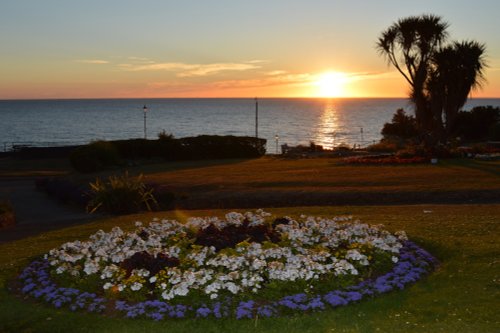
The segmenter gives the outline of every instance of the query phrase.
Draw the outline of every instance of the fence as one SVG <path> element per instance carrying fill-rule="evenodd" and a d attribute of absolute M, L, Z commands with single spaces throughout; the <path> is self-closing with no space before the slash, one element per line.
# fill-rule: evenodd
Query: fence
<path fill-rule="evenodd" d="M 20 141 L 15 142 L 2 142 L 3 152 L 12 152 L 19 151 L 25 148 L 40 147 L 58 147 L 71 146 L 84 145 L 90 143 L 87 141 L 69 141 L 47 142 L 40 142 Z"/>

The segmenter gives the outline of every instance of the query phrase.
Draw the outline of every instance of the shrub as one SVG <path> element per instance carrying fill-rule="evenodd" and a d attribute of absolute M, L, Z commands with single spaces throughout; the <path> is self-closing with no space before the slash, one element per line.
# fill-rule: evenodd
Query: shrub
<path fill-rule="evenodd" d="M 121 164 L 121 157 L 113 143 L 104 141 L 95 141 L 88 145 L 82 146 L 73 151 L 70 156 L 70 161 L 72 165 L 77 171 L 85 173 L 95 172 L 107 167 Z"/>
<path fill-rule="evenodd" d="M 145 186 L 149 189 L 151 189 L 154 194 L 159 210 L 167 210 L 175 208 L 174 203 L 176 198 L 176 194 L 169 189 L 167 185 L 160 184 L 156 183 L 146 183 Z"/>
<path fill-rule="evenodd" d="M 497 123 L 492 125 L 491 125 L 489 129 L 489 139 L 493 141 L 500 141 L 500 122 Z"/>
<path fill-rule="evenodd" d="M 110 166 L 116 166 L 122 164 L 121 159 L 140 159 L 163 158 L 169 161 L 234 158 L 252 158 L 264 155 L 265 151 L 266 140 L 252 137 L 220 136 L 212 136 L 206 135 L 176 139 L 172 135 L 161 132 L 158 140 L 134 139 L 110 141 L 111 142 L 100 141 L 80 147 L 73 152 L 70 157 L 72 165 L 77 171 L 87 173 L 99 171 Z"/>
<path fill-rule="evenodd" d="M 174 138 L 173 134 L 168 134 L 164 131 L 158 134 L 157 151 L 157 155 L 160 156 L 169 161 L 177 160 L 182 158 L 182 146 L 179 140 Z"/>
<path fill-rule="evenodd" d="M 478 106 L 469 111 L 460 111 L 457 116 L 452 132 L 454 136 L 460 137 L 467 141 L 477 141 L 493 139 L 490 135 L 495 136 L 495 127 L 500 124 L 500 107 L 484 106 Z"/>
<path fill-rule="evenodd" d="M 398 148 L 397 144 L 393 142 L 391 142 L 387 140 L 383 140 L 378 143 L 373 144 L 368 146 L 366 149 L 371 152 L 379 152 L 377 153 L 384 152 L 396 152 Z"/>
<path fill-rule="evenodd" d="M 128 172 L 121 176 L 110 176 L 107 182 L 103 182 L 98 178 L 94 183 L 90 183 L 91 191 L 91 199 L 88 205 L 87 210 L 92 213 L 100 209 L 112 213 L 128 213 L 140 211 L 144 209 L 151 211 L 153 207 L 157 205 L 156 199 L 153 195 L 153 189 L 148 189 L 142 181 L 143 174 L 136 178 L 129 177 Z"/>
<path fill-rule="evenodd" d="M 418 134 L 417 126 L 415 118 L 411 115 L 407 115 L 403 109 L 398 109 L 394 115 L 392 119 L 391 123 L 385 123 L 381 132 L 384 138 L 398 137 L 404 139 L 411 139 L 417 137 L 419 133 Z"/>
<path fill-rule="evenodd" d="M 1 200 L 0 203 L 0 229 L 14 224 L 15 222 L 15 217 L 12 205 L 9 201 Z"/>
<path fill-rule="evenodd" d="M 165 140 L 170 140 L 174 139 L 174 138 L 173 134 L 170 133 L 166 133 L 166 132 L 167 131 L 163 130 L 159 133 L 158 134 L 158 138 L 160 141 Z"/>
<path fill-rule="evenodd" d="M 158 140 L 136 139 L 130 139 L 126 140 L 120 140 L 112 141 L 118 152 L 123 158 L 130 159 L 149 159 L 153 157 L 159 156 L 158 144 Z"/>
<path fill-rule="evenodd" d="M 252 137 L 218 136 L 200 135 L 202 136 L 183 138 L 178 140 L 181 148 L 180 157 L 184 159 L 203 159 L 226 158 L 249 158 L 262 156 L 265 152 L 266 139 Z"/>

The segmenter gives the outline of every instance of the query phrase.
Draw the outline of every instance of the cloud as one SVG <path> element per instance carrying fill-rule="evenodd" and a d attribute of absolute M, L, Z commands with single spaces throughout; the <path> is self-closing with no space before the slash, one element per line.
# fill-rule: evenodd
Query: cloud
<path fill-rule="evenodd" d="M 214 75 L 226 71 L 244 71 L 261 68 L 258 64 L 263 62 L 259 60 L 257 61 L 251 61 L 239 63 L 223 63 L 201 64 L 191 64 L 179 62 L 154 63 L 140 64 L 131 64 L 127 63 L 118 65 L 121 69 L 128 71 L 169 71 L 178 72 L 177 77 L 192 77 Z"/>
<path fill-rule="evenodd" d="M 88 64 L 108 64 L 109 62 L 109 61 L 97 59 L 78 59 L 80 60 L 75 60 L 76 62 Z"/>
<path fill-rule="evenodd" d="M 269 76 L 274 76 L 286 74 L 288 72 L 281 70 L 276 70 L 268 72 L 265 74 Z"/>
<path fill-rule="evenodd" d="M 176 82 L 149 82 L 148 84 L 147 82 L 147 86 L 154 89 L 172 88 L 176 88 L 185 86 L 188 84 Z"/>
<path fill-rule="evenodd" d="M 400 72 L 394 71 L 391 71 L 387 72 L 366 72 L 350 73 L 346 73 L 346 74 L 349 78 L 350 81 L 366 80 L 373 79 L 387 79 L 400 78 L 401 76 Z"/>
<path fill-rule="evenodd" d="M 299 85 L 310 84 L 314 76 L 308 73 L 298 73 L 294 74 L 288 73 L 284 71 L 278 71 L 281 73 L 276 73 L 272 75 L 267 74 L 267 77 L 255 79 L 233 80 L 229 80 L 214 82 L 212 86 L 219 88 L 251 88 L 264 87 L 284 85 Z"/>
<path fill-rule="evenodd" d="M 126 58 L 133 61 L 141 62 L 152 63 L 154 62 L 151 59 L 143 57 L 130 56 Z"/>

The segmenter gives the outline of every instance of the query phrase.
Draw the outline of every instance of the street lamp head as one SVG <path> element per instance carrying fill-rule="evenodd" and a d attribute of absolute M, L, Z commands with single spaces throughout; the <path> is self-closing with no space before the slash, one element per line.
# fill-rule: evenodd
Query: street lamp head
<path fill-rule="evenodd" d="M 143 108 L 144 113 L 147 113 L 148 109 L 146 105 L 144 105 Z"/>

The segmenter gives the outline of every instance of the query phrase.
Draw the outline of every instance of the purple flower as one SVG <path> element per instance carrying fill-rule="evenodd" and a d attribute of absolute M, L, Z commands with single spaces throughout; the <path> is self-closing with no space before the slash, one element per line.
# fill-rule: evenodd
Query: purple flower
<path fill-rule="evenodd" d="M 271 317 L 275 311 L 272 307 L 268 305 L 266 305 L 259 307 L 257 310 L 257 314 L 263 317 Z"/>
<path fill-rule="evenodd" d="M 352 291 L 344 293 L 344 297 L 345 296 L 347 300 L 352 301 L 357 301 L 361 299 L 362 299 L 362 294 L 358 292 L 355 291 Z"/>
<path fill-rule="evenodd" d="M 148 316 L 154 320 L 157 321 L 159 321 L 163 319 L 164 315 L 160 313 L 154 312 L 155 313 L 150 313 Z"/>
<path fill-rule="evenodd" d="M 330 292 L 323 296 L 323 297 L 326 302 L 332 306 L 335 307 L 343 305 L 345 305 L 349 302 L 348 301 L 334 292 Z"/>
<path fill-rule="evenodd" d="M 255 301 L 250 300 L 246 302 L 243 302 L 245 301 L 240 302 L 236 310 L 236 317 L 237 319 L 248 318 L 252 318 L 253 316 L 253 310 L 255 305 Z"/>
<path fill-rule="evenodd" d="M 26 294 L 27 293 L 34 289 L 36 286 L 36 284 L 34 283 L 30 283 L 26 285 L 22 288 L 21 292 Z"/>
<path fill-rule="evenodd" d="M 202 317 L 204 318 L 208 316 L 211 312 L 211 311 L 208 307 L 204 306 L 203 306 L 196 310 L 196 317 Z"/>
<path fill-rule="evenodd" d="M 313 298 L 308 305 L 309 309 L 313 310 L 320 309 L 324 309 L 324 304 L 321 300 L 321 298 L 322 297 L 318 296 L 314 298 Z"/>
<path fill-rule="evenodd" d="M 298 305 L 291 300 L 287 298 L 286 298 L 279 301 L 278 304 L 287 307 L 285 308 L 293 309 L 297 309 Z"/>
<path fill-rule="evenodd" d="M 373 280 L 366 280 L 343 290 L 334 290 L 323 295 L 309 296 L 305 292 L 284 297 L 274 302 L 259 302 L 258 306 L 254 301 L 250 300 L 240 302 L 236 305 L 233 300 L 228 299 L 210 304 L 204 304 L 196 308 L 192 308 L 185 305 L 171 305 L 159 300 L 153 300 L 132 304 L 119 300 L 114 303 L 114 308 L 129 318 L 135 318 L 139 316 L 145 316 L 154 320 L 162 320 L 166 314 L 173 318 L 183 318 L 189 315 L 205 318 L 212 314 L 218 319 L 229 315 L 229 309 L 235 307 L 234 315 L 237 319 L 251 318 L 257 315 L 264 317 L 269 317 L 279 315 L 279 309 L 308 311 L 325 309 L 325 304 L 335 307 L 345 305 L 360 300 L 367 295 L 387 293 L 397 288 L 402 290 L 405 285 L 416 281 L 426 274 L 439 263 L 427 252 L 411 242 L 405 242 L 400 250 L 398 263 L 394 265 L 393 270 Z M 109 301 L 93 293 L 83 292 L 74 288 L 59 287 L 51 280 L 49 272 L 50 266 L 46 259 L 33 262 L 26 267 L 19 276 L 21 291 L 25 294 L 48 302 L 58 309 L 66 305 L 72 312 L 81 309 L 91 312 L 102 312 Z"/>

